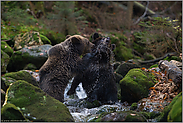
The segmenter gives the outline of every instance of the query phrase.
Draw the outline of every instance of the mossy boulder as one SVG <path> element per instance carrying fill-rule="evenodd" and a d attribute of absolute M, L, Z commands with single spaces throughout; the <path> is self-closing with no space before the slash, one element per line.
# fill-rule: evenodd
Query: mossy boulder
<path fill-rule="evenodd" d="M 127 42 L 127 38 L 124 34 L 120 33 L 116 33 L 112 32 L 109 36 L 110 36 L 111 42 L 111 43 L 116 45 L 116 47 L 113 52 L 114 52 L 115 56 L 115 59 L 118 61 L 125 61 L 130 59 L 133 58 L 132 49 L 131 50 L 125 42 Z"/>
<path fill-rule="evenodd" d="M 14 52 L 15 53 L 11 56 L 10 61 L 7 67 L 7 69 L 9 72 L 20 71 L 18 70 L 23 70 L 26 65 L 30 63 L 34 64 L 38 70 L 44 63 L 45 63 L 48 57 L 47 52 L 52 46 L 48 44 L 47 45 L 35 46 L 33 46 L 21 49 L 21 50 Z"/>
<path fill-rule="evenodd" d="M 1 50 L 1 73 L 5 73 L 9 62 L 10 60 L 10 58 L 8 54 Z"/>
<path fill-rule="evenodd" d="M 117 112 L 109 112 L 111 113 L 105 112 L 98 116 L 99 117 L 94 119 L 91 121 L 100 122 L 144 122 L 148 120 L 140 113 L 135 111 L 119 111 Z"/>
<path fill-rule="evenodd" d="M 1 41 L 1 50 L 2 50 L 10 56 L 13 54 L 13 50 L 5 41 Z"/>
<path fill-rule="evenodd" d="M 11 83 L 13 83 L 18 80 L 8 77 L 5 77 L 4 75 L 2 76 L 1 77 L 1 88 L 6 91 Z"/>
<path fill-rule="evenodd" d="M 173 104 L 172 108 L 169 113 L 168 116 L 168 122 L 182 122 L 182 95 L 178 97 L 177 101 Z"/>
<path fill-rule="evenodd" d="M 9 103 L 5 104 L 1 109 L 1 122 L 27 122 L 28 121 L 24 116 L 22 112 L 13 104 Z"/>
<path fill-rule="evenodd" d="M 131 63 L 125 62 L 121 64 L 120 64 L 115 71 L 117 73 L 123 76 L 124 77 L 128 72 L 130 70 L 134 68 L 140 68 L 140 66 L 134 63 Z"/>
<path fill-rule="evenodd" d="M 142 69 L 135 68 L 133 70 L 132 68 L 120 82 L 121 92 L 121 100 L 122 102 L 126 101 L 130 103 L 137 102 L 141 99 L 147 97 L 149 93 L 149 88 L 153 86 L 155 84 L 154 82 L 156 81 L 154 76 L 153 76 L 151 72 L 147 72 L 140 70 Z"/>
<path fill-rule="evenodd" d="M 44 92 L 39 88 L 27 82 L 22 80 L 18 80 L 9 87 L 6 94 L 6 103 L 11 103 L 20 108 L 21 109 L 23 109 L 22 112 L 26 118 L 32 121 L 53 122 L 74 122 L 74 120 L 69 111 L 67 107 L 61 102 L 55 99 Z"/>
<path fill-rule="evenodd" d="M 170 104 L 164 108 L 163 112 L 157 117 L 156 118 L 157 121 L 160 122 L 168 122 L 166 121 L 175 122 L 181 122 L 182 120 L 182 92 L 180 93 L 175 97 L 174 98 Z"/>
<path fill-rule="evenodd" d="M 24 80 L 28 82 L 29 83 L 33 84 L 34 86 L 38 86 L 38 84 L 35 78 L 31 76 L 29 72 L 22 70 L 21 71 L 15 72 L 6 73 L 2 78 L 4 81 L 5 79 L 5 85 L 8 86 L 12 83 L 15 81 L 13 80 Z M 7 79 L 7 77 L 14 79 L 10 81 L 11 80 L 6 81 Z"/>
<path fill-rule="evenodd" d="M 36 70 L 37 68 L 34 64 L 30 63 L 26 65 L 23 69 L 24 70 Z"/>

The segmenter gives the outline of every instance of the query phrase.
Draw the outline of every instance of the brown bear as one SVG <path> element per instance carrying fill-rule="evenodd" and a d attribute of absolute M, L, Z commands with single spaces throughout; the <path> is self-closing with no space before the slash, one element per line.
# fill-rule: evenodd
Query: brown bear
<path fill-rule="evenodd" d="M 70 36 L 66 36 L 66 40 L 63 42 L 52 47 L 48 50 L 48 59 L 40 69 L 39 71 L 40 81 L 39 85 L 42 90 L 51 96 L 58 100 L 62 102 L 64 101 L 64 92 L 67 85 L 70 79 L 78 72 L 83 71 L 81 66 L 77 65 L 81 60 L 80 55 L 90 52 L 91 48 L 95 45 L 92 43 L 87 39 L 79 35 L 74 35 L 72 36 L 68 35 Z"/>
<path fill-rule="evenodd" d="M 118 101 L 117 96 L 117 88 L 116 86 L 114 73 L 113 66 L 110 64 L 111 56 L 112 51 L 115 49 L 115 45 L 113 44 L 111 44 L 110 38 L 105 38 L 99 37 L 99 36 L 96 32 L 93 36 L 93 43 L 95 44 L 95 48 L 93 48 L 92 52 L 85 55 L 82 60 L 83 64 L 85 64 L 85 72 L 84 70 L 83 74 L 79 74 L 75 76 L 70 89 L 67 93 L 67 95 L 71 95 L 75 93 L 75 90 L 79 84 L 80 83 L 82 83 L 83 88 L 85 91 L 87 95 L 87 100 L 91 102 L 95 100 L 97 100 L 103 103 L 109 103 Z M 86 64 L 89 63 L 88 65 Z"/>

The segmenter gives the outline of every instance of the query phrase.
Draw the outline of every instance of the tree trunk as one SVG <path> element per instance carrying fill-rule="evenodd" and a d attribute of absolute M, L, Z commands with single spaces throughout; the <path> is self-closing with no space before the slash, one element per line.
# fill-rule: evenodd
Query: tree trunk
<path fill-rule="evenodd" d="M 133 9 L 133 3 L 135 2 L 131 1 L 128 1 L 128 5 L 127 14 L 127 20 L 126 18 L 127 27 L 130 31 L 131 27 L 131 26 L 132 22 L 131 24 L 132 19 Z"/>

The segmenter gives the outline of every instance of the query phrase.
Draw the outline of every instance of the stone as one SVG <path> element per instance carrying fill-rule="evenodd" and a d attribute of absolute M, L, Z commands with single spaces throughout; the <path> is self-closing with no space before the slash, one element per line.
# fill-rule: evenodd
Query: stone
<path fill-rule="evenodd" d="M 17 80 L 24 80 L 28 82 L 29 83 L 33 84 L 33 85 L 38 87 L 38 84 L 35 78 L 30 75 L 30 73 L 24 70 L 20 70 L 22 71 L 14 72 L 7 73 L 1 78 L 5 81 L 5 85 L 8 86 L 12 83 L 16 82 L 14 81 Z M 10 81 L 11 80 L 7 78 L 12 78 L 12 81 Z M 7 79 L 8 81 L 6 81 Z"/>
<path fill-rule="evenodd" d="M 140 113 L 135 111 L 119 111 L 117 112 L 105 112 L 100 115 L 96 118 L 91 121 L 100 122 L 144 122 L 148 120 Z"/>
<path fill-rule="evenodd" d="M 149 88 L 153 86 L 154 84 L 155 78 L 150 71 L 149 73 L 141 70 L 142 69 L 135 68 L 133 70 L 132 68 L 120 82 L 121 92 L 121 102 L 127 101 L 129 103 L 137 102 L 141 99 L 147 97 L 149 93 Z"/>
<path fill-rule="evenodd" d="M 35 65 L 38 70 L 46 61 L 48 57 L 47 52 L 52 46 L 48 44 L 44 45 L 38 46 L 33 46 L 25 48 L 22 48 L 21 50 L 14 52 L 15 53 L 11 56 L 10 61 L 7 67 L 7 69 L 9 72 L 20 71 L 18 70 L 23 70 L 26 65 L 30 63 Z"/>
<path fill-rule="evenodd" d="M 1 50 L 2 50 L 10 56 L 13 54 L 13 50 L 5 41 L 1 41 Z"/>
<path fill-rule="evenodd" d="M 137 64 L 133 63 L 123 62 L 125 63 L 121 63 L 121 65 L 119 65 L 115 71 L 116 73 L 120 74 L 124 77 L 128 72 L 130 69 L 136 68 L 140 68 Z"/>
<path fill-rule="evenodd" d="M 1 73 L 5 73 L 9 62 L 10 60 L 10 59 L 9 55 L 5 53 L 5 52 L 1 50 Z"/>
<path fill-rule="evenodd" d="M 25 117 L 31 121 L 36 122 L 36 121 L 49 122 L 74 122 L 74 120 L 69 111 L 67 107 L 61 102 L 55 99 L 44 92 L 39 88 L 23 80 L 19 80 L 17 81 L 11 85 L 7 91 L 6 96 L 6 100 L 5 104 L 7 103 L 11 103 L 20 108 Z"/>
<path fill-rule="evenodd" d="M 27 122 L 28 121 L 24 116 L 22 112 L 13 104 L 9 103 L 8 103 L 4 105 L 1 110 L 1 122 Z"/>

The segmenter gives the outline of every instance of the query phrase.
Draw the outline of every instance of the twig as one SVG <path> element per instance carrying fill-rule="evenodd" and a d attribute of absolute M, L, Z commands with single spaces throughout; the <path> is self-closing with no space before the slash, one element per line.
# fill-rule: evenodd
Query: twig
<path fill-rule="evenodd" d="M 145 11 L 143 15 L 139 18 L 138 19 L 133 25 L 135 25 L 144 17 L 145 17 L 146 14 L 148 9 L 149 1 L 147 1 L 147 3 Z"/>
<path fill-rule="evenodd" d="M 174 2 L 174 4 L 161 12 L 157 13 L 158 14 L 162 15 L 163 14 L 171 9 L 173 9 L 171 8 L 177 4 L 177 2 L 178 1 Z"/>
<path fill-rule="evenodd" d="M 7 40 L 0 40 L 2 41 L 6 41 L 4 42 L 10 41 L 13 39 L 9 39 Z"/>
<path fill-rule="evenodd" d="M 166 34 L 167 36 L 174 41 L 175 47 L 178 53 L 180 53 L 177 47 L 176 40 L 176 39 L 172 37 L 167 33 Z"/>

